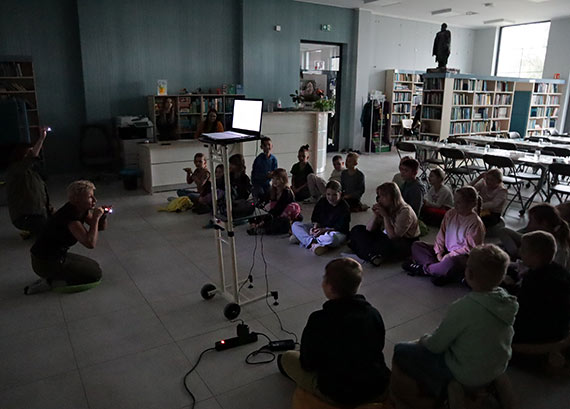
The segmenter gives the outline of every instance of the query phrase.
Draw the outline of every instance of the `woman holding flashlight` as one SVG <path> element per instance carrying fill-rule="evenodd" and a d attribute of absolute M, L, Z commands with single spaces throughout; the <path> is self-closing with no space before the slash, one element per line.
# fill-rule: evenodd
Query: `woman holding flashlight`
<path fill-rule="evenodd" d="M 96 206 L 97 201 L 94 195 L 95 187 L 92 182 L 84 180 L 72 182 L 67 188 L 68 202 L 55 213 L 48 223 L 31 249 L 31 258 L 33 271 L 42 278 L 24 289 L 25 295 L 49 290 L 56 287 L 68 287 L 70 291 L 87 289 L 92 285 L 97 285 L 101 278 L 102 273 L 99 265 L 96 261 L 84 256 L 68 252 L 69 248 L 79 242 L 87 248 L 92 249 L 96 247 L 99 232 L 107 227 L 106 208 Z"/>

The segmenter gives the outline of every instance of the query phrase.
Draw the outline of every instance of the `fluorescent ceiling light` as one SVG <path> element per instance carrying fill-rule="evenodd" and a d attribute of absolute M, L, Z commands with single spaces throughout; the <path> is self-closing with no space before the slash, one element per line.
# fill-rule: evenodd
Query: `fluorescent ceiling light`
<path fill-rule="evenodd" d="M 550 0 L 527 0 L 534 3 L 543 3 L 548 1 Z"/>
<path fill-rule="evenodd" d="M 469 16 L 478 14 L 477 12 L 473 11 L 467 11 L 465 14 Z"/>
<path fill-rule="evenodd" d="M 387 7 L 397 5 L 402 3 L 402 1 L 394 1 L 383 4 L 379 5 L 382 7 Z M 362 1 L 366 4 L 378 2 L 380 0 L 364 0 Z"/>
<path fill-rule="evenodd" d="M 432 15 L 438 15 L 442 14 L 451 13 L 452 11 L 452 9 L 450 8 L 446 8 L 444 9 L 443 9 L 432 11 L 431 12 Z"/>
<path fill-rule="evenodd" d="M 503 18 L 499 18 L 501 19 L 496 19 L 484 21 L 483 23 L 486 24 L 493 24 L 506 23 L 510 23 L 510 24 L 514 23 L 514 21 L 505 19 Z"/>

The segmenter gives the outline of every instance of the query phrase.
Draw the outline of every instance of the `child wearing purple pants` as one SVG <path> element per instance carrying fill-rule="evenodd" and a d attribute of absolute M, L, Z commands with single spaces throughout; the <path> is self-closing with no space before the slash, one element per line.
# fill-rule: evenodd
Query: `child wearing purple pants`
<path fill-rule="evenodd" d="M 463 277 L 464 272 L 469 252 L 478 245 L 482 244 L 485 234 L 485 230 L 483 222 L 475 211 L 475 207 L 478 206 L 478 195 L 473 187 L 468 186 L 457 190 L 455 194 L 455 208 L 451 209 L 446 213 L 435 241 L 434 245 L 423 242 L 414 242 L 411 249 L 412 261 L 404 263 L 402 267 L 410 276 L 432 276 L 432 284 L 441 286 Z"/>

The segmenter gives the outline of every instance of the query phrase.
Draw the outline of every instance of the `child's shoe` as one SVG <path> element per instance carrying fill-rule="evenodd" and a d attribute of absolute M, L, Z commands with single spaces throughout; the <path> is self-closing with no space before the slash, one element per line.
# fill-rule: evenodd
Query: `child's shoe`
<path fill-rule="evenodd" d="M 292 234 L 289 238 L 288 241 L 289 239 L 289 244 L 299 244 L 300 242 L 296 236 Z"/>
<path fill-rule="evenodd" d="M 412 262 L 414 261 L 409 261 L 404 263 L 403 263 L 401 267 L 406 271 L 409 276 L 426 276 L 426 274 L 424 270 L 423 265 Z"/>
<path fill-rule="evenodd" d="M 380 255 L 376 255 L 372 257 L 371 257 L 370 261 L 372 265 L 376 266 L 374 267 L 379 267 L 383 262 L 384 260 L 382 256 Z"/>
<path fill-rule="evenodd" d="M 49 291 L 53 288 L 52 287 L 49 282 L 45 279 L 42 278 L 29 285 L 24 288 L 24 294 L 27 295 L 35 294 L 37 293 Z"/>
<path fill-rule="evenodd" d="M 328 247 L 326 246 L 322 246 L 316 243 L 311 246 L 311 250 L 315 255 L 320 256 L 324 254 L 328 251 Z"/>
<path fill-rule="evenodd" d="M 19 233 L 22 240 L 28 240 L 31 236 L 31 232 L 23 230 Z"/>

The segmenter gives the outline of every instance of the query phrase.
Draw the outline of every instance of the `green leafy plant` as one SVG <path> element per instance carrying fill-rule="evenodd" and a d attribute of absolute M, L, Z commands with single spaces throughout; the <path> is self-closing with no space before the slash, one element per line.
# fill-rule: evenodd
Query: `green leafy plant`
<path fill-rule="evenodd" d="M 298 91 L 299 90 L 295 90 L 295 93 L 290 94 L 290 96 L 292 99 L 293 103 L 297 103 L 295 104 L 301 103 L 305 100 L 304 96 L 300 95 Z"/>
<path fill-rule="evenodd" d="M 319 111 L 334 111 L 335 109 L 335 102 L 336 102 L 334 98 L 330 99 L 321 99 L 314 102 L 313 107 Z"/>

